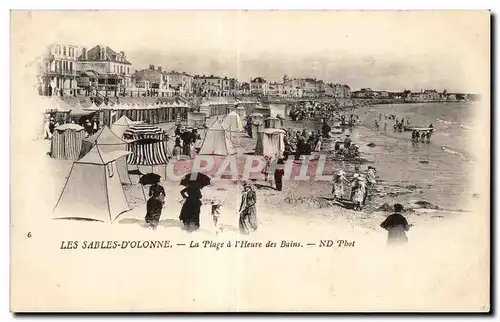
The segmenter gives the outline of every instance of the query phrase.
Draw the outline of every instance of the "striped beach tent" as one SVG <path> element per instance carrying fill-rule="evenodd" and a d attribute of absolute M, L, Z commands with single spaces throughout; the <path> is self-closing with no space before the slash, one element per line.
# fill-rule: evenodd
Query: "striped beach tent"
<path fill-rule="evenodd" d="M 163 140 L 165 135 L 164 131 L 160 128 L 156 126 L 148 124 L 134 124 L 124 131 L 123 136 L 124 139 L 128 140 L 151 139 Z"/>
<path fill-rule="evenodd" d="M 167 164 L 169 160 L 170 155 L 166 140 L 161 141 L 156 139 L 141 139 L 129 143 L 128 147 L 128 151 L 133 153 L 127 156 L 127 163 L 133 165 L 160 165 Z"/>
<path fill-rule="evenodd" d="M 127 140 L 133 140 L 128 145 L 128 151 L 133 152 L 127 158 L 127 163 L 134 165 L 159 165 L 168 163 L 170 155 L 171 155 L 167 145 L 167 137 L 165 131 L 158 127 L 147 124 L 137 124 L 129 127 L 123 134 L 123 138 Z"/>
<path fill-rule="evenodd" d="M 82 146 L 80 154 L 80 158 L 84 157 L 91 150 L 93 146 L 97 145 L 101 151 L 106 152 L 123 151 L 127 152 L 127 143 L 111 131 L 109 127 L 105 126 L 92 136 L 83 139 Z M 119 177 L 122 184 L 130 184 L 132 183 L 129 176 L 127 164 L 125 155 L 124 156 L 116 160 L 116 165 L 118 172 Z"/>
<path fill-rule="evenodd" d="M 75 124 L 65 124 L 57 127 L 54 131 L 51 141 L 51 152 L 50 154 L 52 158 L 61 159 L 77 160 L 79 158 L 83 140 L 86 136 L 86 132 L 82 126 Z"/>

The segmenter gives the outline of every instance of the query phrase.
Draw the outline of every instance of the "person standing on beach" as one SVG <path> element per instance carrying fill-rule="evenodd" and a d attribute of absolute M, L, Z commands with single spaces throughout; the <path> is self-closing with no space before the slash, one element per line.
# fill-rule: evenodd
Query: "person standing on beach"
<path fill-rule="evenodd" d="M 183 228 L 189 232 L 195 231 L 200 228 L 200 209 L 202 204 L 201 202 L 202 196 L 200 188 L 196 185 L 191 185 L 183 189 L 180 193 L 184 201 L 179 218 L 183 225 Z"/>
<path fill-rule="evenodd" d="M 366 192 L 366 182 L 364 178 L 358 174 L 355 174 L 355 179 L 353 184 L 353 188 L 352 201 L 354 205 L 354 210 L 359 211 L 361 211 L 363 207 L 363 203 L 365 198 Z"/>
<path fill-rule="evenodd" d="M 241 202 L 239 210 L 239 225 L 240 233 L 244 234 L 248 234 L 252 232 L 257 230 L 258 226 L 257 224 L 256 203 L 256 194 L 254 190 L 248 182 L 244 182 Z"/>
<path fill-rule="evenodd" d="M 147 212 L 145 217 L 145 221 L 151 229 L 155 230 L 158 226 L 164 204 L 165 194 L 161 193 L 158 195 L 152 195 L 148 201 L 146 205 L 147 209 Z"/>
<path fill-rule="evenodd" d="M 222 231 L 221 226 L 219 221 L 220 217 L 220 212 L 221 204 L 219 201 L 215 201 L 215 200 L 211 202 L 211 214 L 213 218 L 213 222 L 215 227 L 216 233 L 217 234 Z"/>
<path fill-rule="evenodd" d="M 388 245 L 398 245 L 407 243 L 408 239 L 406 233 L 410 227 L 406 219 L 401 213 L 403 210 L 403 206 L 400 204 L 394 204 L 394 211 L 396 212 L 390 215 L 382 222 L 380 226 L 384 229 L 388 231 Z"/>
<path fill-rule="evenodd" d="M 336 175 L 333 182 L 332 191 L 332 195 L 333 193 L 335 201 L 340 201 L 344 196 L 344 183 L 346 183 L 347 182 L 344 171 L 338 171 Z"/>
<path fill-rule="evenodd" d="M 274 178 L 276 186 L 276 190 L 281 191 L 282 191 L 282 182 L 284 174 L 284 169 L 280 167 L 276 167 L 274 174 Z M 284 163 L 284 162 L 282 158 L 280 158 L 277 163 L 279 165 L 283 165 Z"/>

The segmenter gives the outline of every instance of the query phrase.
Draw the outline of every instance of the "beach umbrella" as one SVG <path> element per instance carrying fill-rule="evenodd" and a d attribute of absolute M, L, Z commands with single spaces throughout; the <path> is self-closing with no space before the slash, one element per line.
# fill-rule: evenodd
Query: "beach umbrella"
<path fill-rule="evenodd" d="M 188 174 L 184 176 L 180 182 L 180 184 L 187 187 L 188 186 L 197 185 L 201 188 L 202 188 L 211 184 L 211 179 L 208 175 L 201 173 L 188 173 Z M 194 179 L 191 178 L 194 177 Z"/>
<path fill-rule="evenodd" d="M 161 176 L 157 174 L 153 173 L 149 173 L 144 175 L 140 178 L 139 183 L 142 185 L 152 185 L 157 183 L 160 182 Z"/>

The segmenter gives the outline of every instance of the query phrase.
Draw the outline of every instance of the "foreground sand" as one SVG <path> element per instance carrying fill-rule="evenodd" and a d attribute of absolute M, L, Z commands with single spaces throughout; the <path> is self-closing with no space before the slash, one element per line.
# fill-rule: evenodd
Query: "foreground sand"
<path fill-rule="evenodd" d="M 202 207 L 201 229 L 191 235 L 179 229 L 178 218 L 181 207 L 178 183 L 165 183 L 168 197 L 159 228 L 155 231 L 144 228 L 145 204 L 137 201 L 132 203 L 133 209 L 123 215 L 113 224 L 76 221 L 52 220 L 50 212 L 64 184 L 71 162 L 51 159 L 46 155 L 48 141 L 34 141 L 26 144 L 28 158 L 23 167 L 13 167 L 12 179 L 17 181 L 17 189 L 13 194 L 12 226 L 13 258 L 13 304 L 18 298 L 31 306 L 17 309 L 59 309 L 70 306 L 73 310 L 90 310 L 102 308 L 104 304 L 117 310 L 168 310 L 181 311 L 204 310 L 213 311 L 278 310 L 325 311 L 398 309 L 390 304 L 396 302 L 405 309 L 430 310 L 435 307 L 459 310 L 485 310 L 487 301 L 478 292 L 487 288 L 484 263 L 488 255 L 487 249 L 471 249 L 472 245 L 486 245 L 488 241 L 487 228 L 470 225 L 475 214 L 456 214 L 437 212 L 408 214 L 408 221 L 414 225 L 409 233 L 410 244 L 403 250 L 387 250 L 386 245 L 386 232 L 377 227 L 387 214 L 356 212 L 318 201 L 306 202 L 313 197 L 328 197 L 329 185 L 322 183 L 285 183 L 282 193 L 265 187 L 257 190 L 259 230 L 246 238 L 238 234 L 237 202 L 239 198 L 237 187 L 233 182 L 220 182 L 204 189 L 205 196 L 225 198 L 221 219 L 225 231 L 217 236 L 214 231 L 208 203 Z M 128 241 L 169 240 L 172 244 L 183 243 L 187 246 L 175 246 L 170 249 L 60 250 L 62 241 L 105 241 L 109 240 Z M 242 239 L 265 243 L 270 240 L 278 243 L 294 241 L 302 243 L 302 247 L 292 248 L 187 248 L 193 242 L 208 240 L 219 242 L 236 241 Z M 355 247 L 319 248 L 316 244 L 325 239 L 355 241 Z M 127 192 L 140 196 L 138 186 Z M 299 196 L 299 203 L 287 202 Z"/>

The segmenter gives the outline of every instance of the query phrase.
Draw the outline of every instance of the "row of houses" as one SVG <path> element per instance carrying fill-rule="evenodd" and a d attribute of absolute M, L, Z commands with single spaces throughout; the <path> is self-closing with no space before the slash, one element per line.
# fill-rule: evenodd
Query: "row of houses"
<path fill-rule="evenodd" d="M 446 101 L 463 100 L 467 100 L 471 98 L 468 94 L 458 93 L 448 93 L 445 89 L 442 93 L 434 89 L 426 90 L 422 90 L 418 92 L 413 92 L 409 90 L 405 90 L 401 92 L 375 91 L 369 88 L 363 88 L 358 91 L 353 91 L 351 97 L 359 99 L 394 99 L 408 101 L 414 101 L 418 102 L 429 101 Z"/>
<path fill-rule="evenodd" d="M 292 98 L 319 98 L 324 97 L 347 98 L 351 97 L 350 87 L 347 85 L 328 83 L 314 78 L 297 78 L 291 79 L 286 75 L 284 75 L 282 82 L 267 82 L 264 78 L 260 77 L 253 78 L 250 82 L 249 90 L 251 95 Z"/>
<path fill-rule="evenodd" d="M 317 98 L 324 97 L 351 98 L 351 93 L 348 85 L 328 83 L 314 78 L 297 78 L 291 79 L 286 74 L 280 82 L 269 82 L 262 77 L 255 77 L 246 82 L 241 82 L 234 78 L 223 77 L 212 75 L 190 75 L 186 73 L 173 70 L 168 71 L 159 66 L 150 65 L 149 68 L 136 70 L 132 66 L 124 51 L 117 51 L 107 46 L 97 45 L 89 49 L 79 46 L 60 44 L 54 44 L 49 47 L 40 60 L 38 75 L 38 90 L 41 95 L 50 96 L 54 95 L 131 96 L 146 96 L 169 97 L 177 96 L 188 97 L 225 97 L 246 95 L 291 98 Z"/>

